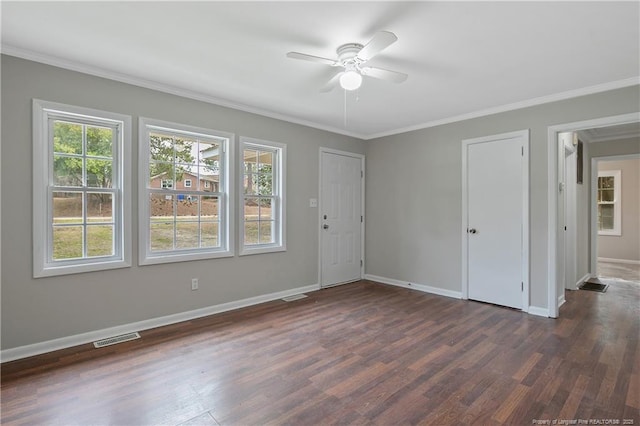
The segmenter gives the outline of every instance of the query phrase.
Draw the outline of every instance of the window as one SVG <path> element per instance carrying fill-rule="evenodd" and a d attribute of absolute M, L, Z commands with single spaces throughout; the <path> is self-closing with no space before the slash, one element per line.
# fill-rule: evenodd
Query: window
<path fill-rule="evenodd" d="M 621 199 L 620 195 L 621 181 L 621 170 L 615 170 L 611 171 L 598 171 L 597 199 L 598 221 L 598 231 L 599 235 L 608 235 L 621 236 Z"/>
<path fill-rule="evenodd" d="M 205 189 L 209 189 L 210 187 L 210 182 L 208 181 L 204 181 L 204 187 Z"/>
<path fill-rule="evenodd" d="M 38 100 L 33 100 L 33 217 L 34 277 L 40 277 L 103 270 L 130 266 L 130 175 L 129 171 L 131 118 L 124 115 Z"/>
<path fill-rule="evenodd" d="M 247 138 L 241 138 L 241 184 L 243 211 L 241 217 L 240 233 L 241 255 L 280 251 L 286 250 L 285 227 L 285 181 L 286 145 L 277 143 Z"/>
<path fill-rule="evenodd" d="M 150 264 L 221 257 L 233 255 L 232 242 L 229 237 L 229 231 L 232 227 L 230 211 L 232 204 L 228 189 L 231 185 L 230 174 L 233 135 L 217 131 L 141 118 L 139 131 L 140 149 L 140 203 L 139 210 L 140 264 Z M 204 190 L 208 187 L 202 184 L 208 180 L 219 183 L 216 191 Z"/>

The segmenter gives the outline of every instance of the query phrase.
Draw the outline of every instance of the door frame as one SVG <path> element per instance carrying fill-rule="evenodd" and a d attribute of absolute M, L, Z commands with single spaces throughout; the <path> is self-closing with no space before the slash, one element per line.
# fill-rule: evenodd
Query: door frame
<path fill-rule="evenodd" d="M 562 195 L 564 223 L 574 225 L 567 228 L 563 235 L 562 242 L 558 239 L 558 250 L 562 244 L 563 246 L 562 252 L 564 253 L 563 262 L 563 288 L 567 289 L 576 290 L 578 281 L 577 272 L 577 234 L 575 225 L 577 223 L 577 145 L 573 145 L 573 141 L 568 145 L 564 139 L 561 145 L 559 137 L 558 144 L 558 176 L 562 178 L 563 188 Z M 561 306 L 564 302 L 564 293 L 558 299 L 558 305 Z M 576 139 L 575 132 L 570 132 L 570 133 Z"/>
<path fill-rule="evenodd" d="M 318 285 L 320 289 L 327 288 L 322 286 L 323 245 L 322 218 L 322 214 L 324 201 L 322 197 L 323 169 L 323 154 L 326 153 L 345 156 L 355 158 L 360 160 L 361 174 L 361 214 L 363 218 L 360 228 L 361 233 L 360 256 L 361 261 L 360 274 L 360 279 L 364 278 L 365 264 L 365 225 L 366 221 L 365 204 L 365 155 L 351 152 L 324 147 L 319 147 L 319 158 L 318 162 L 319 166 L 318 201 L 317 223 L 318 233 Z"/>
<path fill-rule="evenodd" d="M 523 282 L 522 301 L 522 312 L 529 312 L 529 235 L 530 231 L 529 222 L 529 129 L 469 139 L 462 140 L 462 210 L 461 233 L 462 239 L 462 299 L 468 299 L 469 290 L 468 263 L 468 235 L 467 231 L 468 223 L 468 187 L 467 183 L 468 175 L 468 146 L 474 144 L 483 143 L 500 140 L 516 138 L 522 138 L 524 147 L 523 153 L 522 174 L 522 262 L 522 278 Z"/>
<path fill-rule="evenodd" d="M 559 303 L 557 295 L 558 289 L 557 273 L 559 260 L 558 239 L 557 235 L 558 229 L 558 190 L 560 182 L 558 174 L 558 134 L 564 132 L 571 132 L 614 125 L 640 122 L 640 112 L 625 114 L 556 125 L 548 127 L 547 150 L 547 169 L 548 179 L 547 196 L 548 206 L 547 219 L 548 223 L 547 238 L 547 317 L 557 318 L 559 314 Z"/>

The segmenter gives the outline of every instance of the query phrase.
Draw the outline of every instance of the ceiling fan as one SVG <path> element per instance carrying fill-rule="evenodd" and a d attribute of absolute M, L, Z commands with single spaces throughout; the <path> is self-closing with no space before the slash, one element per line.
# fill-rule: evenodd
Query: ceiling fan
<path fill-rule="evenodd" d="M 335 67 L 343 67 L 342 71 L 338 72 L 321 90 L 321 92 L 329 92 L 339 84 L 344 90 L 356 90 L 362 85 L 362 75 L 398 83 L 405 81 L 409 75 L 403 73 L 374 67 L 364 66 L 368 61 L 397 40 L 397 36 L 391 32 L 385 31 L 378 31 L 366 45 L 351 43 L 344 44 L 337 48 L 338 59 L 330 59 L 297 52 L 289 52 L 286 56 L 293 59 L 297 59 L 320 63 Z"/>

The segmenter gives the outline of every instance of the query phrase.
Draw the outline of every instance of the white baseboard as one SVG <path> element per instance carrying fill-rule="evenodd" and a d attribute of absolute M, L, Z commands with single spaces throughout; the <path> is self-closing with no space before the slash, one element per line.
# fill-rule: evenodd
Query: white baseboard
<path fill-rule="evenodd" d="M 80 345 L 106 338 L 124 334 L 173 324 L 254 305 L 302 293 L 320 290 L 319 284 L 315 284 L 267 294 L 193 310 L 122 325 L 60 338 L 38 343 L 8 349 L 0 351 L 0 362 L 6 362 Z"/>
<path fill-rule="evenodd" d="M 597 260 L 603 262 L 614 263 L 625 264 L 640 265 L 640 260 L 617 259 L 613 258 L 604 258 L 598 257 Z"/>
<path fill-rule="evenodd" d="M 439 295 L 458 299 L 462 299 L 462 293 L 460 292 L 449 290 L 411 282 L 401 281 L 394 279 L 367 274 L 365 274 L 364 279 L 365 279 L 382 283 L 406 288 L 413 289 L 427 293 Z"/>
<path fill-rule="evenodd" d="M 594 276 L 590 273 L 586 273 L 576 284 L 576 289 L 580 288 L 581 285 L 588 280 Z M 564 299 L 564 294 L 563 297 Z"/>
<path fill-rule="evenodd" d="M 566 303 L 566 299 L 564 294 L 560 296 L 559 295 L 557 302 L 558 308 L 559 308 L 564 304 Z"/>
<path fill-rule="evenodd" d="M 549 317 L 549 313 L 547 308 L 533 306 L 529 306 L 527 312 L 527 313 L 538 316 L 545 317 Z"/>

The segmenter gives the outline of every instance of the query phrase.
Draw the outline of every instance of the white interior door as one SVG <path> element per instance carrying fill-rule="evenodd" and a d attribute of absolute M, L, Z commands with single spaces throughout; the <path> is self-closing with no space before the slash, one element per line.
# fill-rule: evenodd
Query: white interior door
<path fill-rule="evenodd" d="M 320 202 L 321 212 L 321 283 L 322 287 L 359 280 L 361 277 L 362 241 L 362 158 L 328 152 L 321 152 L 321 197 Z"/>
<path fill-rule="evenodd" d="M 480 142 L 466 144 L 467 166 L 466 180 L 467 196 L 467 279 L 469 299 L 477 300 L 520 309 L 524 308 L 525 274 L 525 261 L 526 230 L 525 207 L 528 199 L 525 162 L 526 139 L 521 135 L 507 138 L 486 139 Z"/>

